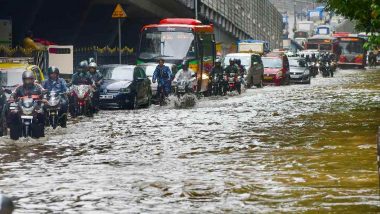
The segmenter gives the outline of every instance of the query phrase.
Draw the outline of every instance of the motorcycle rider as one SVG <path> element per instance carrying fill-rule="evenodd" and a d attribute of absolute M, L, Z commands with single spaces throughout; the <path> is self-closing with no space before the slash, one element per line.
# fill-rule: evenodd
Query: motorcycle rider
<path fill-rule="evenodd" d="M 76 72 L 72 77 L 72 84 L 75 85 L 92 85 L 93 83 L 93 82 L 89 73 L 88 72 L 88 65 L 87 61 L 83 61 L 81 62 L 80 62 Z M 74 115 L 75 105 L 76 105 L 76 101 L 74 96 L 70 96 L 70 102 L 69 108 L 71 115 Z"/>
<path fill-rule="evenodd" d="M 58 77 L 60 73 L 58 67 L 52 66 L 48 68 L 48 79 L 43 82 L 42 87 L 48 91 L 49 92 L 53 91 L 60 94 L 65 94 L 60 96 L 61 100 L 60 101 L 60 109 L 58 113 L 59 121 L 61 127 L 66 128 L 67 118 L 68 102 L 67 97 L 65 93 L 67 92 L 67 86 L 66 81 L 62 78 Z"/>
<path fill-rule="evenodd" d="M 179 70 L 176 74 L 174 80 L 173 78 L 173 83 L 177 84 L 179 80 L 191 80 L 193 75 L 195 72 L 191 69 L 189 67 L 189 62 L 185 60 L 182 64 L 182 69 Z M 189 87 L 190 87 L 189 89 L 193 90 L 194 83 L 190 83 Z"/>
<path fill-rule="evenodd" d="M 80 62 L 80 63 L 76 73 L 72 75 L 72 84 L 75 85 L 90 85 L 92 84 L 92 80 L 90 75 L 88 72 L 88 65 L 87 61 L 84 61 Z"/>
<path fill-rule="evenodd" d="M 226 67 L 225 71 L 228 77 L 234 77 L 230 75 L 233 75 L 231 74 L 239 75 L 239 69 L 236 65 L 235 63 L 235 59 L 230 59 L 229 62 L 230 64 Z M 241 88 L 240 82 L 235 82 L 236 89 L 237 89 L 240 94 L 240 86 Z"/>
<path fill-rule="evenodd" d="M 311 55 L 310 61 L 316 63 L 317 61 L 316 55 L 317 54 L 313 53 Z"/>
<path fill-rule="evenodd" d="M 43 95 L 43 89 L 40 85 L 35 83 L 35 79 L 34 75 L 32 71 L 23 71 L 22 78 L 23 84 L 17 87 L 11 95 L 8 102 L 16 102 L 23 97 L 37 95 L 42 101 Z M 44 133 L 45 119 L 43 111 L 40 105 L 39 107 L 36 108 L 37 112 L 36 121 L 33 121 L 31 128 L 32 128 L 33 137 L 35 138 L 44 137 Z M 10 129 L 17 130 L 21 130 L 21 121 L 17 112 L 12 110 L 8 115 L 7 120 L 7 124 Z M 19 136 L 21 136 L 21 133 L 15 133 Z M 11 133 L 12 135 L 12 130 Z"/>
<path fill-rule="evenodd" d="M 95 62 L 91 62 L 89 65 L 89 73 L 94 84 L 95 90 L 93 94 L 93 98 L 92 100 L 95 113 L 96 112 L 99 110 L 100 91 L 100 86 L 103 82 L 103 78 L 102 74 L 98 71 L 97 70 L 97 65 Z"/>
<path fill-rule="evenodd" d="M 170 69 L 169 67 L 164 65 L 165 62 L 164 59 L 159 59 L 159 66 L 158 64 L 153 74 L 152 82 L 154 83 L 157 81 L 159 82 L 157 90 L 159 94 L 160 92 L 161 87 L 163 87 L 163 91 L 165 96 L 167 98 L 171 91 L 171 78 L 172 74 Z"/>
<path fill-rule="evenodd" d="M 212 69 L 210 74 L 211 78 L 210 77 L 211 82 L 213 81 L 215 76 L 219 76 L 218 80 L 223 82 L 222 83 L 224 90 L 222 91 L 227 91 L 227 85 L 223 78 L 224 72 L 224 70 L 222 66 L 221 59 L 216 59 L 214 67 Z M 213 84 L 209 84 L 210 88 L 212 85 Z M 210 90 L 211 92 L 211 87 Z"/>

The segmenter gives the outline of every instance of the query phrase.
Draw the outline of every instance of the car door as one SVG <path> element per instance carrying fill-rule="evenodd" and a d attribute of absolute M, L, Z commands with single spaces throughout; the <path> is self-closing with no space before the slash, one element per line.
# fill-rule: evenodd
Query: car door
<path fill-rule="evenodd" d="M 146 73 L 144 69 L 140 69 L 140 75 L 142 79 L 141 82 L 142 80 L 142 88 L 141 90 L 143 94 L 142 94 L 144 103 L 146 103 L 148 101 L 150 94 L 150 90 L 151 90 L 150 86 L 150 82 L 151 82 L 149 78 L 148 79 Z"/>
<path fill-rule="evenodd" d="M 143 98 L 142 86 L 143 82 L 141 79 L 141 68 L 139 67 L 135 67 L 134 69 L 133 82 L 135 90 L 135 91 L 137 98 L 137 102 L 140 103 L 142 102 Z"/>

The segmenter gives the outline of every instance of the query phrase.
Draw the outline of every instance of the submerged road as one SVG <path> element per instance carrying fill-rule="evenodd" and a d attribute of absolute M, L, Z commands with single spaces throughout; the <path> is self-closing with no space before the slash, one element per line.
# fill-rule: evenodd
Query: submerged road
<path fill-rule="evenodd" d="M 92 119 L 82 118 L 70 122 L 67 129 L 49 130 L 47 138 L 38 140 L 28 139 L 15 142 L 6 137 L 0 138 L 0 190 L 9 196 L 13 196 L 17 207 L 15 213 L 218 213 L 226 212 L 247 213 L 326 211 L 337 212 L 380 212 L 378 181 L 376 162 L 376 132 L 380 122 L 380 72 L 372 70 L 339 70 L 334 78 L 315 77 L 310 85 L 296 85 L 247 90 L 244 94 L 225 98 L 206 98 L 198 101 L 195 107 L 188 109 L 176 109 L 172 105 L 165 107 L 153 106 L 148 109 L 129 111 L 120 110 L 102 111 Z"/>

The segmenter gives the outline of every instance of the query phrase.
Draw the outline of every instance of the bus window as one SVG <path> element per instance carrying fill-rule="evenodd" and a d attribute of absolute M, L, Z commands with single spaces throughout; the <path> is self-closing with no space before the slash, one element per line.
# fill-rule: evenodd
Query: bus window
<path fill-rule="evenodd" d="M 202 52 L 203 58 L 203 69 L 208 72 L 211 71 L 213 65 L 214 59 L 214 46 L 213 35 L 211 34 L 204 34 L 200 35 L 200 40 L 202 48 L 201 50 L 204 52 Z"/>
<path fill-rule="evenodd" d="M 307 44 L 307 49 L 318 49 L 318 44 Z"/>
<path fill-rule="evenodd" d="M 349 41 L 349 42 L 344 41 L 340 41 L 341 54 L 361 54 L 365 51 L 363 51 L 363 46 L 362 42 L 353 42 Z"/>
<path fill-rule="evenodd" d="M 332 45 L 330 44 L 320 44 L 320 50 L 323 51 L 331 51 L 332 49 Z"/>

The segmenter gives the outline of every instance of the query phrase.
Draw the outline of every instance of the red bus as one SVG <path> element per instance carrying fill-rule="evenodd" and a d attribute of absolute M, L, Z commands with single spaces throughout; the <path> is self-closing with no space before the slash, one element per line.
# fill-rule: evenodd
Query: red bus
<path fill-rule="evenodd" d="M 338 65 L 341 66 L 357 66 L 363 68 L 365 68 L 364 67 L 366 63 L 366 51 L 363 47 L 364 43 L 365 43 L 365 39 L 361 38 L 356 34 L 352 34 L 344 32 L 339 32 L 341 33 L 337 33 L 333 34 L 334 37 L 338 39 L 339 43 L 338 57 Z"/>
<path fill-rule="evenodd" d="M 174 74 L 178 68 L 179 70 L 183 60 L 189 61 L 190 67 L 193 70 L 197 73 L 198 85 L 198 90 L 202 92 L 207 90 L 208 80 L 208 75 L 214 64 L 216 56 L 216 46 L 213 25 L 206 25 L 195 19 L 183 18 L 167 18 L 162 20 L 157 24 L 152 24 L 144 26 L 141 30 L 140 44 L 139 46 L 137 64 L 141 64 L 151 62 L 157 62 L 157 60 L 161 58 L 165 60 L 166 62 L 175 64 L 178 67 L 172 69 Z"/>
<path fill-rule="evenodd" d="M 339 43 L 337 39 L 333 37 L 322 35 L 317 35 L 308 39 L 306 45 L 306 49 L 318 50 L 318 52 L 329 52 L 338 55 Z"/>

